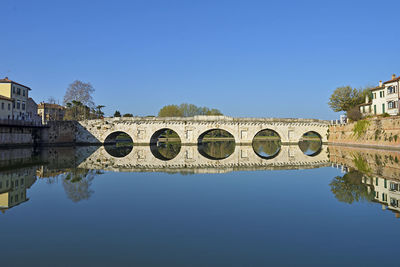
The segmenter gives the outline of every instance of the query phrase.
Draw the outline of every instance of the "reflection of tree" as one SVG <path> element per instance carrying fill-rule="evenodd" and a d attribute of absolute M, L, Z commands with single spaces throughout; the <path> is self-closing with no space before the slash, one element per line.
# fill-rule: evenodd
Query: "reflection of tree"
<path fill-rule="evenodd" d="M 116 144 L 106 145 L 104 147 L 108 154 L 114 157 L 124 157 L 128 155 L 132 150 L 133 149 L 133 145 L 134 144 L 130 143 L 117 142 Z"/>
<path fill-rule="evenodd" d="M 175 158 L 179 153 L 181 148 L 181 143 L 179 142 L 159 142 L 158 145 L 158 152 L 167 160 Z"/>
<path fill-rule="evenodd" d="M 374 190 L 368 190 L 368 185 L 362 183 L 362 179 L 363 175 L 361 172 L 353 170 L 347 173 L 342 177 L 337 175 L 330 184 L 331 190 L 332 192 L 339 201 L 351 204 L 352 203 L 366 200 L 367 201 L 372 201 L 374 198 Z"/>
<path fill-rule="evenodd" d="M 209 142 L 202 142 L 200 147 L 198 148 L 207 155 L 213 158 L 218 159 L 223 159 L 227 157 L 233 153 L 235 148 L 235 142 L 233 141 L 213 141 Z"/>
<path fill-rule="evenodd" d="M 93 180 L 96 175 L 102 174 L 102 172 L 95 170 L 77 169 L 73 169 L 69 172 L 68 172 L 62 180 L 64 189 L 69 199 L 70 199 L 74 202 L 78 202 L 82 200 L 88 200 L 94 192 L 94 191 L 90 189 Z"/>
<path fill-rule="evenodd" d="M 271 141 L 263 140 L 261 141 L 254 141 L 253 144 L 253 148 L 256 152 L 261 154 L 265 153 L 268 156 L 272 156 L 274 155 L 280 150 L 281 142 L 276 140 L 275 141 Z"/>
<path fill-rule="evenodd" d="M 300 149 L 303 153 L 312 154 L 320 150 L 322 145 L 320 140 L 316 141 L 312 140 L 303 140 L 298 143 Z"/>

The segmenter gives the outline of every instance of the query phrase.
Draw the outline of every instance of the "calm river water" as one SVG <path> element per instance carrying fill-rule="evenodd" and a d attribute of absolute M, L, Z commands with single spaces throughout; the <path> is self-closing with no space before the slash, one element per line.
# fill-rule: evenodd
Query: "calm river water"
<path fill-rule="evenodd" d="M 273 141 L 250 146 L 235 146 L 226 142 L 205 143 L 198 147 L 161 143 L 151 146 L 67 147 L 4 149 L 0 150 L 0 266 L 337 266 L 341 265 L 364 266 L 381 266 L 387 264 L 396 264 L 400 232 L 399 212 L 400 156 L 399 152 L 304 144 L 286 147 Z"/>

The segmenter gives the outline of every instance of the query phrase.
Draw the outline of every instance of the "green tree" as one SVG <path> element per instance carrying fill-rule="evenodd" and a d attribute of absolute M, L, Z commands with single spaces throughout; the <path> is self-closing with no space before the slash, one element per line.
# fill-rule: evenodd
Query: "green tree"
<path fill-rule="evenodd" d="M 124 117 L 133 117 L 133 114 L 129 113 L 127 113 L 122 116 Z"/>
<path fill-rule="evenodd" d="M 161 109 L 160 110 L 158 114 L 159 117 L 189 117 L 199 115 L 222 115 L 222 113 L 217 109 L 211 109 L 207 107 L 199 107 L 193 104 L 190 104 L 184 103 L 180 105 L 169 105 L 165 106 Z"/>
<path fill-rule="evenodd" d="M 346 87 L 340 87 L 336 88 L 332 95 L 331 94 L 330 100 L 328 103 L 334 112 L 347 111 L 353 107 L 363 102 L 362 96 L 362 92 L 356 89 L 349 86 L 344 86 Z"/>
<path fill-rule="evenodd" d="M 119 111 L 115 111 L 114 116 L 115 117 L 121 117 L 121 113 Z"/>
<path fill-rule="evenodd" d="M 176 105 L 167 105 L 160 109 L 159 113 L 158 114 L 159 117 L 182 117 L 183 115 L 183 113 L 181 109 Z"/>
<path fill-rule="evenodd" d="M 347 112 L 351 109 L 357 107 L 357 105 L 364 103 L 367 95 L 372 100 L 371 86 L 367 86 L 363 88 L 357 89 L 349 86 L 340 87 L 336 88 L 332 94 L 328 103 L 332 110 L 336 112 L 344 111 Z"/>

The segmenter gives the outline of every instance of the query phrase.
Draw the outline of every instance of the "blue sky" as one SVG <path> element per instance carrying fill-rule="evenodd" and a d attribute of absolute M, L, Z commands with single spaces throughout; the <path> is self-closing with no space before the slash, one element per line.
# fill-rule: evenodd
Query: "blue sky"
<path fill-rule="evenodd" d="M 155 115 L 164 104 L 179 104 L 184 102 L 220 109 L 225 115 L 243 117 L 294 117 L 332 119 L 339 116 L 330 110 L 327 104 L 330 95 L 335 88 L 342 85 L 351 85 L 357 87 L 377 84 L 379 80 L 389 80 L 393 73 L 400 74 L 399 59 L 399 1 L 233 1 L 204 0 L 200 1 L 151 0 L 133 1 L 62 1 L 0 0 L 2 12 L 0 27 L 0 77 L 7 76 L 11 79 L 32 87 L 31 96 L 38 102 L 53 96 L 61 101 L 68 85 L 76 79 L 92 83 L 96 90 L 94 99 L 97 104 L 104 104 L 107 116 L 116 110 L 137 115 Z"/>

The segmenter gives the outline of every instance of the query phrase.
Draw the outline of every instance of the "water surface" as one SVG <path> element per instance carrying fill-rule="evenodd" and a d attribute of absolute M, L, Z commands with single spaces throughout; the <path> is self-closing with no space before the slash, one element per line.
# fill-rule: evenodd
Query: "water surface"
<path fill-rule="evenodd" d="M 163 159 L 156 158 L 149 145 L 117 148 L 91 147 L 33 149 L 29 148 L 0 150 L 0 205 L 1 260 L 2 266 L 260 266 L 336 266 L 340 265 L 371 266 L 396 263 L 397 241 L 400 237 L 399 224 L 399 152 L 331 147 L 315 148 L 316 144 L 302 144 L 298 146 L 279 145 L 279 155 L 269 157 L 277 150 L 278 144 L 274 142 L 250 146 L 234 146 L 220 142 L 206 144 L 206 150 L 213 156 L 205 158 L 196 146 L 189 147 L 158 143 L 158 149 Z M 319 153 L 302 153 L 305 148 Z"/>

